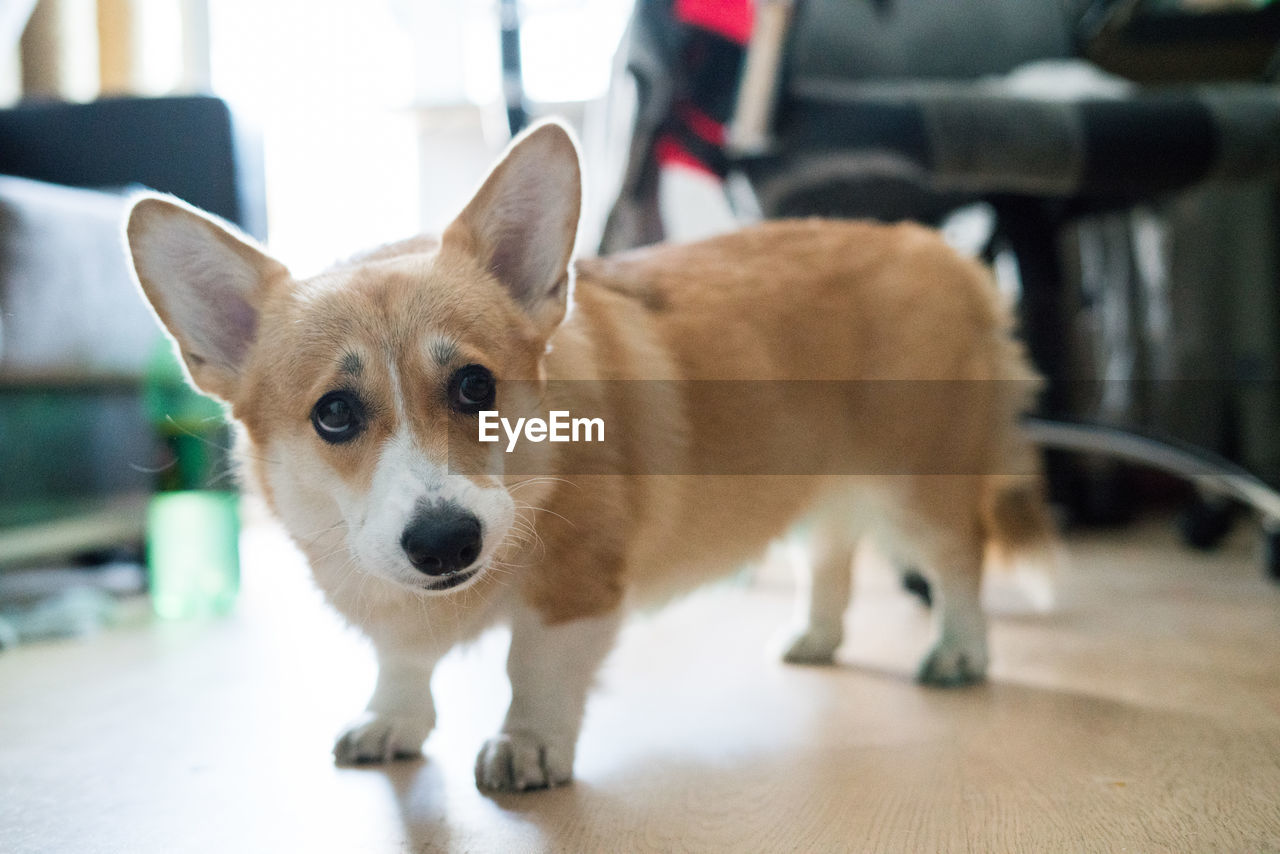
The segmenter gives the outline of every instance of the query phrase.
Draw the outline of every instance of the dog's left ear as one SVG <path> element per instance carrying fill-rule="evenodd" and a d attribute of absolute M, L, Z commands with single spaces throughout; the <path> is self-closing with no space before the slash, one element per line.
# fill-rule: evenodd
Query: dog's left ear
<path fill-rule="evenodd" d="M 176 342 L 194 384 L 205 392 L 230 402 L 235 399 L 247 354 L 257 338 L 258 317 L 264 297 L 272 284 L 288 279 L 287 269 L 234 228 L 173 198 L 148 195 L 136 200 L 127 222 L 126 235 L 134 270 L 145 296 Z"/>
<path fill-rule="evenodd" d="M 468 253 L 500 281 L 545 335 L 549 335 L 564 318 L 570 286 L 570 263 L 579 220 L 581 200 L 581 181 L 578 152 L 569 131 L 559 123 L 547 122 L 535 126 L 513 142 L 466 208 L 444 232 L 441 251 L 460 250 Z"/>

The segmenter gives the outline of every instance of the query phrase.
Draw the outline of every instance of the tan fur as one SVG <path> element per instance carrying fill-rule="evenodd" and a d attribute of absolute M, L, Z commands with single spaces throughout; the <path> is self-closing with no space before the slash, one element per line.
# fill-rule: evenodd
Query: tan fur
<path fill-rule="evenodd" d="M 787 413 L 762 413 L 732 429 L 722 406 L 672 399 L 667 410 L 628 411 L 625 400 L 563 401 L 568 409 L 602 415 L 611 429 L 635 434 L 610 444 L 636 455 L 662 456 L 671 470 L 736 465 L 733 461 L 845 446 L 848 460 L 864 460 L 866 488 L 878 492 L 876 469 L 906 459 L 919 471 L 967 473 L 897 477 L 892 489 L 910 503 L 904 514 L 938 519 L 1021 549 L 1052 537 L 1031 462 L 1022 462 L 1023 476 L 968 474 L 981 471 L 1006 472 L 1011 459 L 1031 452 L 1019 439 L 1014 420 L 1036 388 L 987 271 L 953 253 L 934 232 L 915 226 L 810 220 L 766 224 L 689 246 L 668 246 L 578 262 L 574 311 L 548 342 L 545 372 L 550 379 L 878 380 L 1021 379 L 993 389 L 995 400 L 974 400 L 972 413 L 918 399 L 879 401 L 879 409 L 852 413 L 833 435 L 806 435 L 803 448 L 778 446 L 794 434 L 775 425 Z M 274 435 L 309 433 L 307 413 L 333 380 L 341 353 L 391 354 L 406 389 L 437 386 L 443 373 L 418 346 L 429 331 L 451 332 L 462 348 L 457 364 L 477 361 L 493 366 L 500 377 L 535 378 L 544 343 L 496 287 L 483 287 L 483 274 L 454 259 L 434 255 L 435 242 L 418 240 L 390 246 L 308 282 L 276 289 L 263 309 L 264 336 L 249 362 L 247 391 L 232 401 L 232 412 L 247 428 L 251 466 Z M 733 568 L 829 495 L 858 486 L 856 478 L 771 475 L 624 477 L 591 474 L 541 491 L 539 572 L 530 573 L 527 595 L 555 619 L 570 619 L 612 607 L 628 586 L 674 592 Z M 374 420 L 375 437 L 357 448 L 318 446 L 335 471 L 358 489 L 370 468 L 370 456 L 397 425 L 389 412 Z M 360 382 L 383 413 L 391 407 L 387 373 L 374 357 Z M 416 414 L 415 432 L 427 447 L 443 453 L 440 413 L 426 405 Z M 596 449 L 568 445 L 561 453 L 596 453 Z M 635 458 L 618 461 L 622 471 L 640 468 Z"/>
<path fill-rule="evenodd" d="M 878 471 L 907 459 L 916 471 L 940 473 L 906 478 L 861 478 L 760 476 L 596 479 L 583 488 L 564 486 L 547 497 L 551 511 L 570 500 L 594 506 L 590 526 L 628 544 L 623 553 L 579 567 L 574 559 L 547 561 L 533 591 L 542 608 L 560 618 L 573 618 L 584 604 L 563 597 L 574 576 L 616 575 L 630 585 L 675 591 L 748 557 L 827 496 L 862 486 L 875 494 L 889 488 L 907 500 L 901 514 L 935 520 L 1019 547 L 1051 536 L 1046 517 L 1028 509 L 1022 530 L 999 524 L 1009 514 L 986 507 L 1004 508 L 1004 495 L 1022 495 L 1022 506 L 1039 507 L 1034 463 L 1016 434 L 1015 415 L 1026 407 L 1036 387 L 1019 349 L 1009 338 L 1011 323 L 983 269 L 956 256 L 934 233 L 913 225 L 886 226 L 811 221 L 768 224 L 691 246 L 668 247 L 579 262 L 575 312 L 552 341 L 547 370 L 552 377 L 645 379 L 658 375 L 721 380 L 1012 380 L 991 385 L 991 400 L 968 393 L 931 401 L 932 393 L 885 395 L 871 411 L 850 412 L 847 420 L 819 419 L 779 429 L 788 412 L 728 413 L 755 416 L 731 425 L 724 401 L 684 401 L 657 415 L 608 413 L 605 420 L 637 435 L 622 444 L 634 453 L 661 453 L 689 459 L 686 470 L 756 457 L 785 457 L 801 472 L 817 467 L 802 455 L 843 448 L 844 470 Z M 1006 474 L 1019 453 L 1024 476 Z"/>
<path fill-rule="evenodd" d="M 954 401 L 895 396 L 840 423 L 827 419 L 795 426 L 809 434 L 799 449 L 770 413 L 732 428 L 723 406 L 685 400 L 629 412 L 625 400 L 566 400 L 566 409 L 602 415 L 612 430 L 633 434 L 610 444 L 634 455 L 617 463 L 624 472 L 640 469 L 635 455 L 662 456 L 676 472 L 749 459 L 843 446 L 852 467 L 864 460 L 867 477 L 712 476 L 620 477 L 593 474 L 537 490 L 538 570 L 527 574 L 526 595 L 556 621 L 585 616 L 616 606 L 623 590 L 667 596 L 733 568 L 829 496 L 862 486 L 874 493 L 887 488 L 873 472 L 902 460 L 931 475 L 893 478 L 903 515 L 972 531 L 973 535 L 1025 548 L 1051 536 L 1033 468 L 1006 475 L 1012 457 L 1027 453 L 1012 421 L 1035 388 L 985 270 L 956 256 L 934 233 L 917 226 L 810 221 L 769 224 L 690 246 L 668 247 L 578 262 L 574 312 L 550 339 L 545 374 L 556 379 L 876 380 L 1021 379 L 1023 383 L 993 384 L 994 400 L 968 398 L 975 411 L 955 411 Z M 308 433 L 308 408 L 329 386 L 341 352 L 390 353 L 406 388 L 437 387 L 443 374 L 417 346 L 427 331 L 455 330 L 463 354 L 457 364 L 477 361 L 494 366 L 501 377 L 534 378 L 543 344 L 532 332 L 511 336 L 522 320 L 496 293 L 489 297 L 468 272 L 431 255 L 411 252 L 344 268 L 295 289 L 265 324 L 276 330 L 253 355 L 248 394 L 232 407 L 258 448 L 279 432 Z M 378 435 L 360 449 L 322 447 L 337 472 L 358 487 L 381 438 L 397 426 L 391 415 L 376 420 Z M 428 448 L 444 453 L 439 411 L 423 406 L 414 430 Z M 381 408 L 389 409 L 386 371 L 374 363 L 365 382 Z M 569 445 L 560 454 L 598 453 L 596 448 Z M 839 427 L 839 433 L 814 435 L 812 427 Z M 530 554 L 508 554 L 508 560 L 522 565 Z"/>

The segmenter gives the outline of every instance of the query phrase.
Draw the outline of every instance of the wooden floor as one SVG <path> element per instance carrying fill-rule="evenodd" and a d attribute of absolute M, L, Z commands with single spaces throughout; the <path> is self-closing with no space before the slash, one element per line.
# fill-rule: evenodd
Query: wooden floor
<path fill-rule="evenodd" d="M 575 785 L 525 796 L 487 797 L 473 788 L 472 755 L 505 710 L 501 632 L 445 660 L 435 682 L 441 721 L 421 760 L 382 769 L 337 769 L 329 761 L 331 737 L 362 706 L 374 672 L 364 643 L 336 623 L 307 585 L 299 560 L 275 530 L 259 527 L 246 534 L 245 596 L 234 617 L 188 625 L 139 621 L 92 639 L 23 648 L 0 655 L 0 850 L 5 852 L 808 851 L 1280 851 L 1280 589 L 1261 579 L 1247 531 L 1211 557 L 1181 550 L 1166 525 L 1072 539 L 1073 571 L 1061 580 L 1059 608 L 1041 616 L 994 589 L 993 672 L 988 685 L 957 691 L 921 689 L 908 678 L 927 641 L 927 615 L 876 565 L 863 572 L 838 668 L 783 667 L 768 652 L 791 611 L 787 584 L 769 575 L 755 583 L 725 584 L 631 623 L 588 712 Z"/>

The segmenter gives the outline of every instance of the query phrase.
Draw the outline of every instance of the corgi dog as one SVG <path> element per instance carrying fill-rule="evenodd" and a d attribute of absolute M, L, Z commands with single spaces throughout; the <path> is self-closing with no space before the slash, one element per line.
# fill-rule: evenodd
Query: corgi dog
<path fill-rule="evenodd" d="M 842 640 L 855 542 L 870 533 L 933 581 L 936 640 L 917 674 L 922 682 L 949 686 L 982 679 L 989 659 L 979 593 L 983 562 L 1049 553 L 1055 541 L 1034 449 L 1019 427 L 1038 384 L 986 269 L 956 254 L 925 227 L 812 220 L 768 223 L 690 245 L 652 247 L 605 258 L 573 259 L 581 196 L 579 156 L 570 132 L 549 121 L 516 139 L 444 233 L 387 245 L 302 281 L 235 229 L 170 197 L 144 195 L 131 208 L 126 239 L 138 283 L 174 342 L 195 387 L 226 403 L 238 429 L 244 469 L 307 558 L 327 601 L 370 639 L 380 671 L 366 710 L 335 742 L 339 764 L 418 756 L 436 718 L 429 683 L 436 661 L 497 622 L 510 625 L 510 706 L 500 732 L 481 747 L 474 772 L 481 789 L 519 791 L 569 782 L 588 691 L 630 605 L 665 599 L 734 571 L 794 525 L 805 524 L 813 560 L 803 592 L 804 618 L 784 649 L 788 662 L 829 663 Z M 539 442 L 527 414 L 549 408 L 601 422 L 590 441 Z M 524 426 L 520 469 L 494 414 Z M 502 441 L 481 441 L 484 424 Z"/>

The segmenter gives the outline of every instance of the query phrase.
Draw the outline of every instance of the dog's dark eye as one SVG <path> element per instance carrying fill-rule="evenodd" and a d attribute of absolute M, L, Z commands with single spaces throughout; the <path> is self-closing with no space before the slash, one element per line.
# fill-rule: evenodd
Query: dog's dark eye
<path fill-rule="evenodd" d="M 363 428 L 362 408 L 357 398 L 348 391 L 334 391 L 323 396 L 314 406 L 311 417 L 313 425 L 318 435 L 327 442 L 336 444 L 345 442 L 355 438 Z"/>
<path fill-rule="evenodd" d="M 493 408 L 496 392 L 496 381 L 490 371 L 482 366 L 473 364 L 465 366 L 454 373 L 450 380 L 449 387 L 450 405 L 459 412 L 470 414 Z"/>

